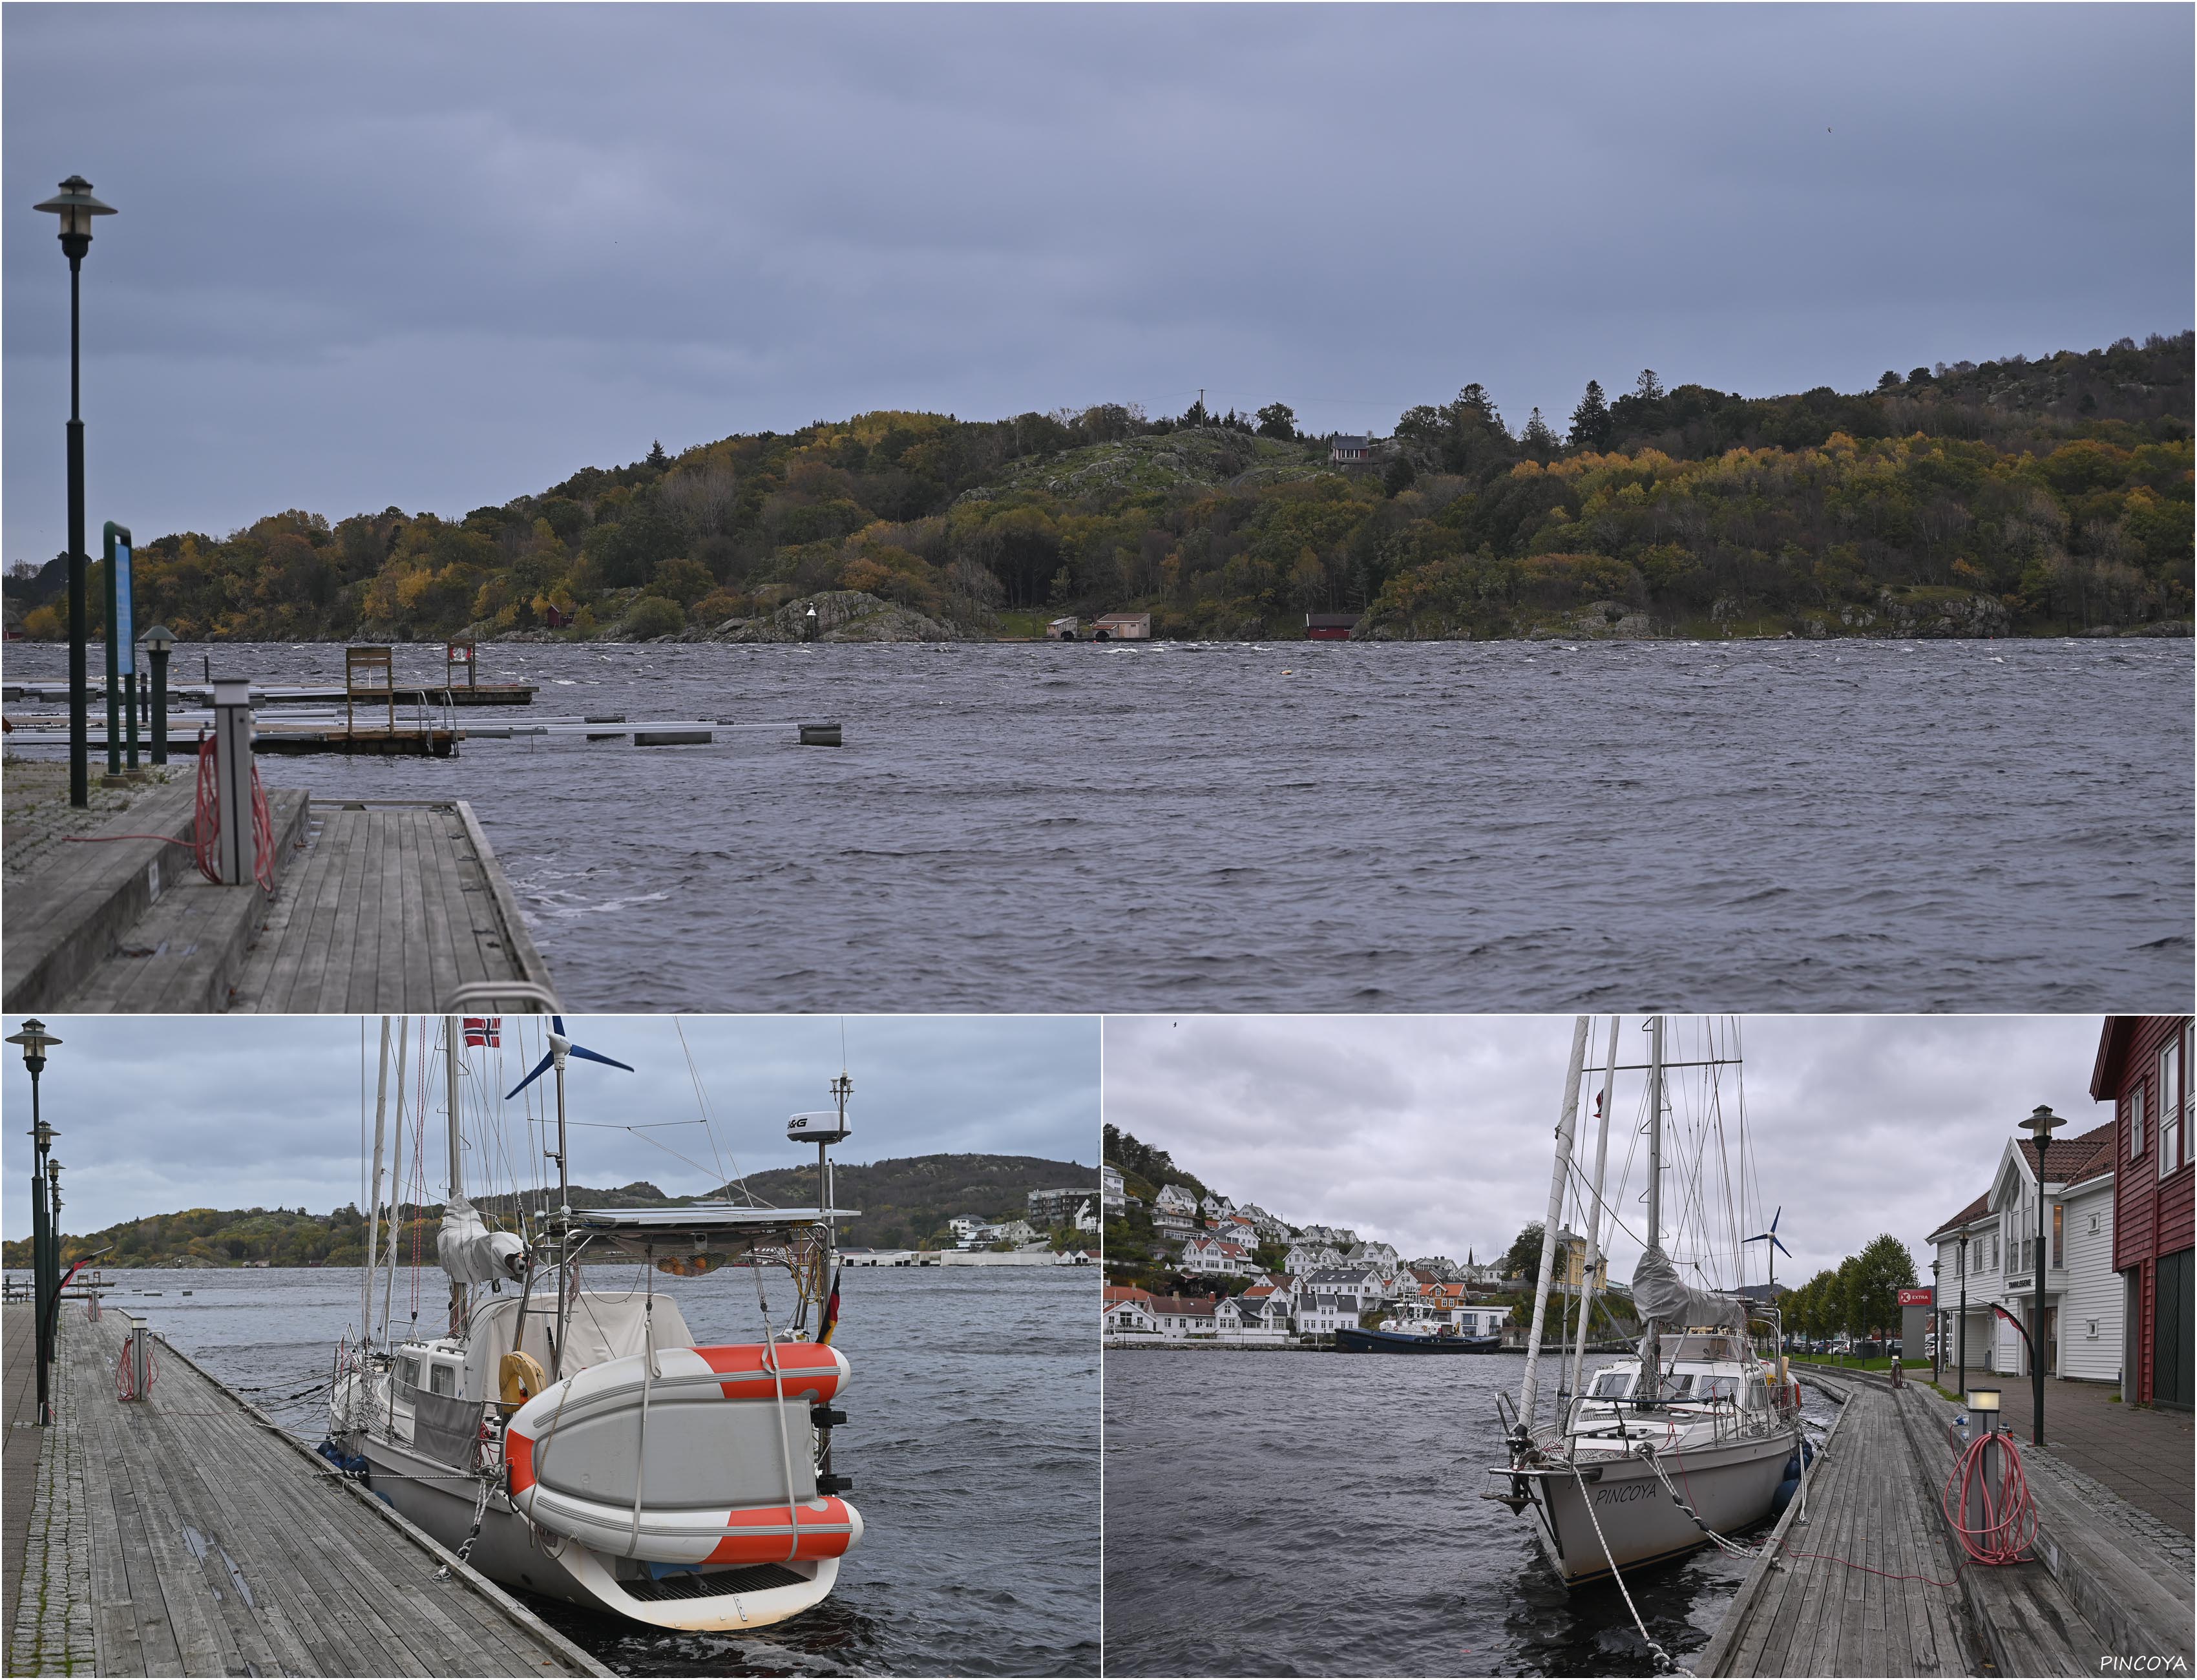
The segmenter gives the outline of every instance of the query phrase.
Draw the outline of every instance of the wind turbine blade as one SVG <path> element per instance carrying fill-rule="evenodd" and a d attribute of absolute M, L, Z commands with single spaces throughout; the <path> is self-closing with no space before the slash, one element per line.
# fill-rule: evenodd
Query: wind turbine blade
<path fill-rule="evenodd" d="M 1777 1250 L 1784 1253 L 1790 1258 L 1791 1251 L 1777 1238 L 1772 1234 L 1771 1239 Z"/>
<path fill-rule="evenodd" d="M 554 1059 L 552 1055 L 546 1053 L 542 1060 L 507 1096 L 507 1101 L 513 1098 L 552 1067 Z"/>
<path fill-rule="evenodd" d="M 636 1071 L 631 1066 L 573 1043 L 568 1051 L 571 1056 L 588 1060 L 628 1071 Z"/>
<path fill-rule="evenodd" d="M 1773 1233 L 1777 1231 L 1779 1220 L 1782 1216 L 1782 1204 L 1777 1210 L 1771 1223 L 1770 1231 Z"/>

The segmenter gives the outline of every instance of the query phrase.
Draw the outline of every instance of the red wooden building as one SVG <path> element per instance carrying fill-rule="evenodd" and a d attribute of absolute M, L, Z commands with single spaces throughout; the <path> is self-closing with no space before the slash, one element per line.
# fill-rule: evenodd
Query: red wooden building
<path fill-rule="evenodd" d="M 1307 640 L 1348 640 L 1351 638 L 1361 616 L 1356 613 L 1308 612 L 1306 616 Z"/>
<path fill-rule="evenodd" d="M 2191 1125 L 2197 1121 L 2190 1100 L 2191 1017 L 2185 1016 L 2108 1017 L 2101 1037 L 2090 1086 L 2094 1098 L 2115 1104 L 2114 1265 L 2125 1287 L 2124 1395 L 2131 1401 L 2188 1411 L 2193 1393 L 2193 1247 L 2197 1245 L 2197 1220 L 2193 1220 Z"/>

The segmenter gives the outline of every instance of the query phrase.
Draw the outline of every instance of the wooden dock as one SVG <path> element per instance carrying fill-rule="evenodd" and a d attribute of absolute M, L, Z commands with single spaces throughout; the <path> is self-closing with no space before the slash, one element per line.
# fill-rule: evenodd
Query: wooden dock
<path fill-rule="evenodd" d="M 447 686 L 400 685 L 392 691 L 375 690 L 372 704 L 385 705 L 391 698 L 397 705 L 510 706 L 531 704 L 539 686 L 524 683 L 456 684 Z M 248 692 L 254 708 L 272 705 L 324 705 L 344 703 L 347 692 L 341 685 L 252 685 Z M 21 682 L 0 685 L 0 698 L 10 702 L 64 703 L 70 698 L 67 682 Z M 212 687 L 206 683 L 170 683 L 166 690 L 172 702 L 188 702 L 201 705 L 212 704 Z M 89 685 L 88 694 L 96 704 L 104 707 L 105 684 L 96 680 Z"/>
<path fill-rule="evenodd" d="M 2043 1561 L 1991 1567 L 1968 1562 L 1944 1520 L 1938 1498 L 1957 1455 L 1918 1385 L 1899 1393 L 1862 1378 L 1834 1384 L 1807 1375 L 1805 1379 L 1843 1401 L 1836 1426 L 1810 1473 L 1806 1514 L 1790 1508 L 1736 1594 L 1717 1634 L 1693 1665 L 1701 1676 L 2047 1676 L 2098 1673 L 2113 1642 L 2093 1631 Z"/>
<path fill-rule="evenodd" d="M 158 1376 L 146 1401 L 119 1401 L 115 1379 L 126 1320 L 113 1311 L 96 1324 L 65 1313 L 56 1365 L 57 1422 L 42 1439 L 19 1613 L 11 1632 L 9 1673 L 129 1675 L 524 1676 L 606 1675 L 608 1670 L 177 1352 L 156 1340 Z"/>
<path fill-rule="evenodd" d="M 515 982 L 548 988 L 548 973 L 480 825 L 467 802 L 356 802 L 314 805 L 304 857 L 280 886 L 232 994 L 230 1007 L 241 1011 L 281 1013 L 440 1011 L 458 986 Z"/>
<path fill-rule="evenodd" d="M 195 825 L 192 788 L 187 785 L 148 796 L 114 819 L 89 843 L 67 845 L 9 894 L 1 1003 L 9 1009 L 86 1012 L 345 1011 L 443 1012 L 460 987 L 505 984 L 504 1007 L 547 1006 L 549 976 L 478 821 L 465 801 L 312 802 L 301 791 L 270 790 L 280 865 L 272 898 L 255 886 L 219 886 L 198 873 L 187 843 Z"/>

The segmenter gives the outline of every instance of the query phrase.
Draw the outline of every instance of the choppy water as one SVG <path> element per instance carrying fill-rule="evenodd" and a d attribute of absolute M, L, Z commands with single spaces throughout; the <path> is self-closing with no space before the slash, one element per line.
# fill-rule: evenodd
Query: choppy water
<path fill-rule="evenodd" d="M 1505 1462 L 1493 1394 L 1518 1389 L 1523 1354 L 1413 1358 L 1304 1353 L 1131 1351 L 1105 1356 L 1105 1660 L 1109 1675 L 1652 1675 L 1656 1666 L 1615 1586 L 1565 1590 L 1547 1569 L 1524 1518 L 1481 1498 L 1487 1466 Z M 1628 1577 L 1633 1598 L 1655 1640 L 1679 1660 L 1711 1638 L 1748 1566 L 1713 1550 Z"/>
<path fill-rule="evenodd" d="M 1686 1010 L 2182 1011 L 2192 997 L 2193 659 L 2188 641 L 2088 642 L 491 646 L 481 649 L 481 679 L 541 681 L 539 711 L 740 720 L 842 719 L 847 746 L 802 749 L 778 734 L 739 734 L 706 748 L 477 740 L 452 762 L 281 760 L 275 778 L 333 796 L 468 797 L 480 814 L 563 994 L 575 1007 L 619 1010 L 1546 1010 L 1614 1004 Z M 270 680 L 340 681 L 340 651 L 323 646 L 214 649 L 217 670 Z M 14 645 L 9 675 L 58 678 L 63 651 Z M 400 675 L 440 673 L 437 648 L 400 650 Z M 202 650 L 178 649 L 175 669 L 195 679 Z"/>
<path fill-rule="evenodd" d="M 854 1370 L 833 1457 L 867 1526 L 863 1544 L 844 1561 L 835 1595 L 812 1612 L 749 1637 L 646 1631 L 554 1600 L 529 1598 L 543 1617 L 614 1670 L 632 1675 L 1094 1675 L 1099 1669 L 1098 1382 L 1095 1273 L 1055 1269 L 849 1269 L 843 1275 L 841 1345 Z M 309 1443 L 325 1435 L 325 1397 L 285 1398 L 324 1380 L 336 1340 L 360 1318 L 357 1270 L 112 1272 L 108 1306 L 143 1312 L 158 1331 L 228 1384 L 269 1391 L 251 1395 Z M 750 1273 L 728 1270 L 704 1279 L 658 1278 L 699 1340 L 754 1337 L 759 1324 Z M 423 1318 L 434 1317 L 443 1274 L 423 1271 Z M 766 1282 L 775 1314 L 791 1306 L 791 1284 Z M 400 1320 L 407 1310 L 408 1275 L 396 1280 Z M 591 1275 L 608 1285 L 619 1275 L 604 1267 Z"/>

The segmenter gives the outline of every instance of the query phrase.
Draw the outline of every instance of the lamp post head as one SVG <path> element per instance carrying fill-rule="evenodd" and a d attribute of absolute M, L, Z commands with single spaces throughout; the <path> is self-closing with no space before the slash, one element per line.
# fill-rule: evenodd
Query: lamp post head
<path fill-rule="evenodd" d="M 2038 1149 L 2040 1159 L 2049 1144 L 2053 1129 L 2067 1123 L 2063 1118 L 2055 1115 L 2048 1105 L 2039 1104 L 2032 1114 L 2019 1123 L 2020 1128 L 2032 1133 Z"/>
<path fill-rule="evenodd" d="M 59 1038 L 48 1033 L 43 1022 L 35 1018 L 26 1018 L 19 1033 L 8 1036 L 7 1042 L 21 1046 L 26 1068 L 34 1078 L 43 1070 L 46 1061 L 45 1050 L 62 1043 Z"/>
<path fill-rule="evenodd" d="M 174 633 L 164 624 L 156 624 L 144 631 L 142 640 L 148 651 L 157 655 L 165 655 L 171 650 L 177 640 Z"/>
<path fill-rule="evenodd" d="M 60 218 L 60 238 L 65 252 L 72 261 L 82 258 L 92 240 L 92 223 L 95 217 L 116 213 L 114 209 L 92 196 L 91 182 L 74 174 L 60 183 L 61 192 L 34 207 L 38 211 L 55 213 Z"/>

